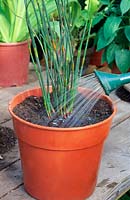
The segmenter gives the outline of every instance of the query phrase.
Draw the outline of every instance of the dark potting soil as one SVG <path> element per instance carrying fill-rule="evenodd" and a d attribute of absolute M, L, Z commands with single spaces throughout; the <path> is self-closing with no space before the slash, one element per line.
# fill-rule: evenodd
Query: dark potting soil
<path fill-rule="evenodd" d="M 45 109 L 43 105 L 43 101 L 42 97 L 31 96 L 27 98 L 26 98 L 23 102 L 17 105 L 13 110 L 13 111 L 18 117 L 34 124 L 53 127 L 63 127 L 64 122 L 70 119 L 66 118 L 66 119 L 60 116 L 53 118 L 53 120 L 50 120 L 47 116 Z M 77 118 L 78 123 L 74 126 L 76 127 L 80 127 L 88 125 L 97 123 L 104 120 L 109 117 L 112 113 L 113 111 L 111 107 L 108 102 L 102 99 L 99 99 L 97 103 L 94 106 L 88 116 L 85 112 L 85 110 L 83 116 L 81 117 L 77 114 L 73 116 L 73 118 Z M 71 125 L 67 126 L 64 127 L 72 127 L 71 126 Z"/>
<path fill-rule="evenodd" d="M 16 139 L 15 134 L 14 136 L 14 131 L 11 129 L 7 127 L 4 127 L 0 126 L 0 154 L 3 154 L 8 151 L 15 145 Z"/>

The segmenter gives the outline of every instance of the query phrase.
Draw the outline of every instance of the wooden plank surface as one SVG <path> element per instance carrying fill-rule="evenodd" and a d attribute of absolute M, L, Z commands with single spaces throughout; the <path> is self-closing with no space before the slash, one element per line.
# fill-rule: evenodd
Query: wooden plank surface
<path fill-rule="evenodd" d="M 20 187 L 15 188 L 8 193 L 6 195 L 2 197 L 2 200 L 34 200 L 34 198 L 33 198 L 24 191 L 24 188 L 23 184 L 19 186 Z"/>
<path fill-rule="evenodd" d="M 19 157 L 18 144 L 16 140 L 16 144 L 15 147 L 14 147 L 9 151 L 11 152 L 3 153 L 5 154 L 1 155 L 0 164 L 0 170 L 4 169 L 5 168 L 6 168 L 19 159 L 20 155 Z M 1 182 L 1 178 L 0 180 Z"/>
<path fill-rule="evenodd" d="M 0 171 L 0 199 L 12 190 L 20 185 L 21 185 L 22 181 L 21 167 L 20 160 L 18 160 L 8 167 Z"/>
<path fill-rule="evenodd" d="M 112 127 L 116 126 L 122 122 L 126 120 L 130 117 L 130 103 L 129 103 L 122 101 L 118 101 L 116 102 L 115 103 L 117 108 L 117 112 L 115 116 L 114 117 L 112 125 Z"/>
<path fill-rule="evenodd" d="M 125 121 L 112 129 L 110 134 L 106 141 L 104 148 L 103 156 L 100 169 L 99 172 L 99 176 L 97 185 L 96 189 L 94 193 L 88 200 L 105 200 L 111 191 L 113 189 L 117 186 L 115 185 L 121 184 L 124 179 L 125 178 L 129 177 L 130 173 L 130 125 L 129 127 L 130 122 L 130 118 Z"/>
<path fill-rule="evenodd" d="M 8 111 L 8 105 L 10 101 L 14 96 L 20 92 L 21 92 L 28 89 L 38 86 L 38 82 L 34 82 L 34 83 L 29 84 L 31 85 L 25 85 L 18 87 L 2 88 L 0 88 L 0 116 L 2 116 L 1 120 L 0 118 L 0 123 L 2 123 L 10 119 L 10 115 Z"/>

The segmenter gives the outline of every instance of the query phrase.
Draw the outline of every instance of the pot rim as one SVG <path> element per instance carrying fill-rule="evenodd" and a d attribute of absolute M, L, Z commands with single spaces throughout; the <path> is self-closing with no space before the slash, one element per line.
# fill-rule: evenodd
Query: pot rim
<path fill-rule="evenodd" d="M 14 107 L 12 107 L 12 105 L 15 99 L 24 94 L 24 93 L 28 93 L 28 95 L 30 91 L 38 90 L 42 90 L 40 89 L 42 88 L 36 87 L 32 89 L 24 90 L 25 91 L 18 93 L 20 94 L 15 95 L 9 103 L 8 109 L 11 115 L 16 119 L 20 121 L 20 122 L 32 127 L 34 127 L 38 129 L 44 129 L 52 131 L 53 130 L 58 131 L 58 132 L 63 130 L 67 132 L 72 131 L 77 131 L 86 129 L 90 129 L 104 124 L 111 119 L 112 121 L 112 119 L 116 113 L 117 109 L 116 107 L 116 103 L 111 100 L 110 97 L 109 97 L 106 95 L 105 94 L 101 96 L 104 98 L 109 102 L 113 110 L 112 114 L 106 119 L 97 123 L 89 125 L 78 127 L 63 128 L 55 127 L 42 126 L 37 124 L 34 124 L 25 120 L 24 120 L 19 117 L 12 111 Z M 28 96 L 30 96 L 29 94 Z"/>
<path fill-rule="evenodd" d="M 17 42 L 6 42 L 8 43 L 4 42 L 0 42 L 0 46 L 3 46 L 5 47 L 8 46 L 6 47 L 11 46 L 16 46 L 23 45 L 27 43 L 31 42 L 31 39 L 28 39 L 23 41 Z"/>

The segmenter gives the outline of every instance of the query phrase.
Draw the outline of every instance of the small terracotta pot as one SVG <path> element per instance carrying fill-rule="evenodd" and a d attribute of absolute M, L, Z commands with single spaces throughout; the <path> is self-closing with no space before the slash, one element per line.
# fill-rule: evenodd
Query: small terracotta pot
<path fill-rule="evenodd" d="M 104 141 L 108 135 L 113 117 L 116 111 L 115 107 L 109 97 L 105 96 L 101 97 L 104 99 L 112 106 L 113 112 L 111 116 L 105 120 L 96 124 L 83 127 L 73 128 L 57 128 L 42 126 L 30 123 L 17 117 L 12 111 L 15 106 L 23 101 L 27 97 L 32 95 L 41 96 L 41 89 L 31 89 L 33 90 L 26 91 L 14 97 L 9 106 L 9 110 L 13 118 L 13 121 L 16 134 L 18 138 L 21 157 L 24 180 L 24 185 L 26 190 L 29 194 L 37 199 L 42 200 L 83 200 L 92 194 L 94 190 L 96 183 L 101 157 Z"/>
<path fill-rule="evenodd" d="M 90 57 L 90 63 L 89 61 L 90 65 L 96 65 L 97 67 L 101 66 L 105 66 L 107 64 L 105 63 L 101 64 L 103 63 L 101 63 L 102 59 L 103 50 L 98 51 L 98 53 L 94 48 L 94 50 L 91 56 Z"/>
<path fill-rule="evenodd" d="M 14 86 L 18 86 L 23 84 L 27 82 L 28 72 L 28 68 L 30 56 L 28 46 L 28 41 L 23 41 L 25 42 L 11 43 L 0 43 L 0 86 L 3 87 Z"/>

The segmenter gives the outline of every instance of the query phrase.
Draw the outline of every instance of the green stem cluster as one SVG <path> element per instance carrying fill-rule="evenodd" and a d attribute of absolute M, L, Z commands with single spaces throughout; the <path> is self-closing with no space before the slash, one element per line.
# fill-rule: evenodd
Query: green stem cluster
<path fill-rule="evenodd" d="M 51 117 L 54 112 L 59 112 L 63 116 L 67 116 L 73 109 L 75 97 L 77 92 L 78 84 L 79 77 L 81 76 L 83 67 L 88 45 L 92 23 L 92 19 L 86 20 L 86 25 L 85 25 L 81 41 L 78 50 L 78 55 L 75 61 L 75 52 L 73 46 L 72 26 L 71 19 L 71 5 L 68 0 L 55 0 L 56 10 L 54 16 L 49 16 L 45 0 L 25 0 L 26 11 L 26 15 L 27 23 L 34 51 L 34 58 L 32 55 L 32 58 L 37 76 L 39 81 L 42 92 L 44 105 L 45 106 L 48 117 Z M 37 44 L 36 46 L 35 37 L 40 45 L 45 61 L 45 65 L 46 69 L 43 73 L 38 55 Z M 36 29 L 33 28 L 29 17 L 29 9 L 30 5 L 33 8 L 35 17 L 37 22 L 37 25 Z M 82 55 L 82 49 L 84 40 L 86 37 L 86 31 L 87 33 L 87 39 L 84 51 L 83 58 Z M 49 89 L 50 84 L 52 87 L 52 99 Z M 37 2 L 38 12 L 35 7 Z M 58 26 L 59 33 L 57 33 L 57 28 Z M 38 30 L 38 34 L 37 34 L 35 30 Z"/>

